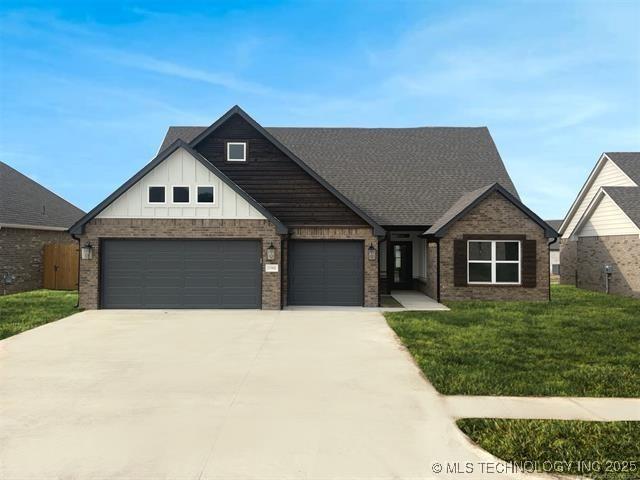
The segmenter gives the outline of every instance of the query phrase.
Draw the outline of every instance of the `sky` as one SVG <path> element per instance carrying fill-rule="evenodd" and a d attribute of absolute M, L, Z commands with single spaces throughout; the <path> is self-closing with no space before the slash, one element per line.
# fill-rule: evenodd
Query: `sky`
<path fill-rule="evenodd" d="M 366 1 L 189 1 L 171 2 L 119 1 L 62 2 L 1 0 L 0 5 L 0 159 L 85 210 L 91 209 L 154 157 L 169 125 L 209 125 L 236 103 L 264 126 L 404 127 L 425 126 L 487 126 L 523 201 L 544 219 L 562 218 L 603 151 L 640 151 L 640 1 Z"/>

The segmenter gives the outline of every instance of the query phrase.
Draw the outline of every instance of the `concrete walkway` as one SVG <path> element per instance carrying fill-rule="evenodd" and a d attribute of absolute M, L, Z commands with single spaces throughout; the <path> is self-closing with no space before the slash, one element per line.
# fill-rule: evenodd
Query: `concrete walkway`
<path fill-rule="evenodd" d="M 391 296 L 399 302 L 404 308 L 399 310 L 428 311 L 448 311 L 449 308 L 424 294 L 418 291 L 410 290 L 400 290 L 396 291 L 392 291 Z M 399 309 L 387 309 L 390 310 L 397 310 Z"/>
<path fill-rule="evenodd" d="M 497 396 L 443 396 L 448 414 L 454 418 L 504 418 L 537 419 L 584 420 L 599 421 L 640 421 L 640 399 L 630 398 L 600 398 L 578 397 L 519 397 Z"/>
<path fill-rule="evenodd" d="M 269 479 L 497 479 L 526 477 L 512 472 L 488 475 L 482 473 L 483 465 L 505 464 L 469 442 L 448 415 L 446 402 L 425 379 L 378 312 L 264 311 L 103 311 L 84 312 L 0 341 L 0 479 L 146 480 Z M 473 466 L 474 472 L 461 475 L 452 471 L 456 465 Z"/>

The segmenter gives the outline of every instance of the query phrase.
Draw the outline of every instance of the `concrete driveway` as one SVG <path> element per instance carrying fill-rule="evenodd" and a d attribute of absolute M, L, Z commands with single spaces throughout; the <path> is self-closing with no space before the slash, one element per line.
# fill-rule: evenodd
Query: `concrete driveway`
<path fill-rule="evenodd" d="M 379 313 L 360 311 L 337 312 L 321 311 L 87 311 L 0 342 L 0 478 L 5 479 L 230 479 L 305 479 L 478 478 L 482 475 L 432 474 L 433 463 L 494 461 L 492 457 L 471 445 L 447 417 L 442 400 L 420 374 Z"/>

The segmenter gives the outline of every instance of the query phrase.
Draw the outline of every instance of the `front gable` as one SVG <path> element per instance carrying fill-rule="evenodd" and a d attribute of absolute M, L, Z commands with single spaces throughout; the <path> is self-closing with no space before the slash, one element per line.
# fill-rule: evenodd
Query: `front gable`
<path fill-rule="evenodd" d="M 290 226 L 360 226 L 370 224 L 379 232 L 379 227 L 370 221 L 347 200 L 301 164 L 299 159 L 294 159 L 262 131 L 261 127 L 252 124 L 251 119 L 238 109 L 232 109 L 231 114 L 220 123 L 215 124 L 192 142 L 192 147 L 196 150 L 280 220 Z M 226 156 L 226 144 L 230 141 L 247 142 L 247 159 L 243 162 L 228 162 Z"/>
<path fill-rule="evenodd" d="M 611 197 L 601 189 L 597 196 L 593 199 L 592 203 L 584 213 L 582 218 L 575 228 L 573 237 L 594 237 L 618 235 L 635 235 L 640 234 L 640 230 Z"/>
<path fill-rule="evenodd" d="M 601 187 L 610 186 L 636 186 L 635 182 L 628 177 L 606 154 L 603 154 L 578 195 L 564 221 L 560 230 L 563 239 L 567 239 L 574 235 L 576 227 L 585 213 L 590 204 L 592 203 Z"/>
<path fill-rule="evenodd" d="M 95 218 L 170 218 L 246 219 L 266 219 L 261 213 L 213 172 L 207 168 L 184 148 L 179 148 L 132 185 L 118 198 L 101 212 Z M 148 189 L 153 186 L 165 187 L 165 202 L 161 204 L 148 203 Z M 190 194 L 189 203 L 173 203 L 172 198 L 172 186 L 188 187 Z M 213 203 L 197 203 L 197 188 L 199 187 L 213 187 Z"/>

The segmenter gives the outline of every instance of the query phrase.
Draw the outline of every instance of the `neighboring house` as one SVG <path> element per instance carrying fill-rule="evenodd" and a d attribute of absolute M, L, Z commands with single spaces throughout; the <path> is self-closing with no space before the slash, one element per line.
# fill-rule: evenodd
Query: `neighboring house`
<path fill-rule="evenodd" d="M 582 288 L 640 297 L 640 152 L 613 152 L 602 154 L 570 209 L 561 227 L 561 283 L 574 284 Z"/>
<path fill-rule="evenodd" d="M 556 277 L 560 275 L 560 243 L 557 241 L 549 245 L 550 253 L 549 251 L 549 257 L 550 269 L 551 275 Z M 563 219 L 558 220 L 546 220 L 546 223 L 551 226 L 554 230 L 559 231 L 559 230 L 563 222 Z"/>
<path fill-rule="evenodd" d="M 154 159 L 69 230 L 80 237 L 85 256 L 80 265 L 80 297 L 83 308 L 252 308 L 279 309 L 287 305 L 350 305 L 379 306 L 379 294 L 399 289 L 418 289 L 439 300 L 470 298 L 547 300 L 549 291 L 548 240 L 557 233 L 521 203 L 487 128 L 264 128 L 236 105 L 209 127 L 171 127 Z"/>
<path fill-rule="evenodd" d="M 13 293 L 41 288 L 43 279 L 42 254 L 44 245 L 62 243 L 77 243 L 68 232 L 68 228 L 76 222 L 85 213 L 49 190 L 0 161 L 0 294 Z"/>

